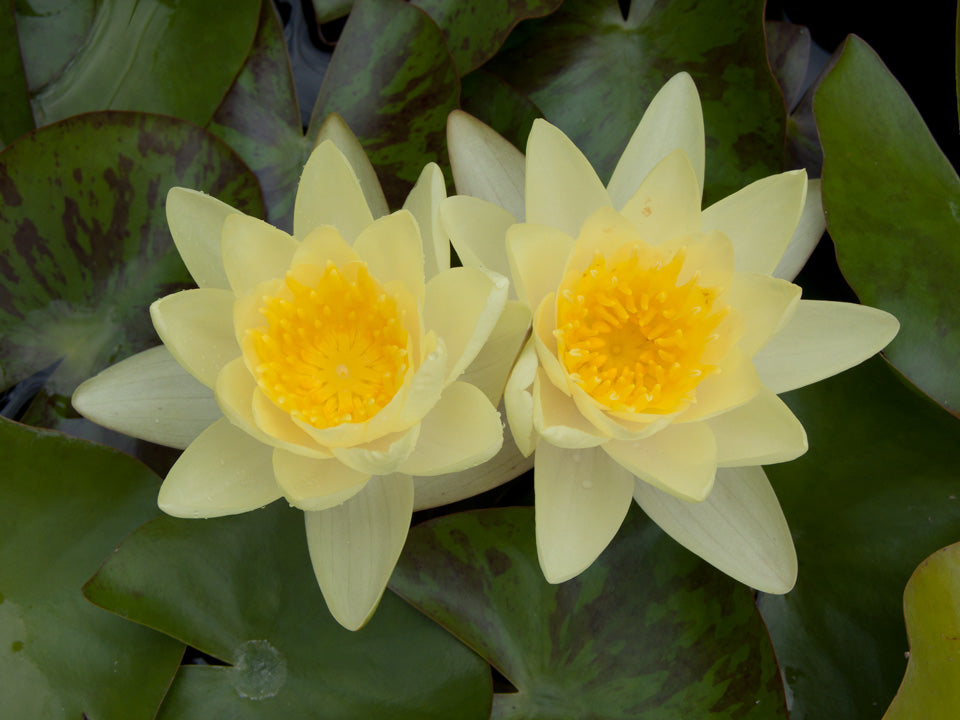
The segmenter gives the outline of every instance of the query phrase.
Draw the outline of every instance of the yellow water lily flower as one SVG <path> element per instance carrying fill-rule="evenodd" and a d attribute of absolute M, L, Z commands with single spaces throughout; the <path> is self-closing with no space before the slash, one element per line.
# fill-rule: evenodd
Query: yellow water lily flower
<path fill-rule="evenodd" d="M 501 416 L 481 389 L 460 379 L 493 330 L 506 301 L 507 279 L 480 268 L 449 268 L 449 242 L 437 224 L 437 209 L 446 192 L 438 167 L 427 165 L 402 210 L 390 214 L 367 157 L 341 120 L 334 115 L 321 130 L 321 140 L 306 163 L 296 197 L 293 236 L 200 193 L 176 187 L 167 196 L 167 214 L 173 238 L 199 288 L 167 296 L 152 304 L 151 317 L 164 346 L 134 356 L 79 386 L 73 405 L 92 420 L 135 436 L 186 449 L 163 482 L 158 501 L 164 512 L 181 517 L 212 517 L 253 510 L 282 497 L 304 511 L 309 551 L 320 587 L 334 617 L 348 629 L 360 628 L 375 610 L 404 543 L 413 509 L 456 499 L 476 491 L 476 475 L 456 475 L 493 457 L 502 446 Z"/>
<path fill-rule="evenodd" d="M 835 374 L 873 355 L 891 340 L 900 326 L 890 314 L 860 305 L 800 300 L 800 288 L 791 283 L 824 229 L 818 181 L 808 181 L 802 170 L 762 179 L 701 211 L 705 151 L 702 112 L 693 79 L 681 72 L 652 100 L 606 187 L 576 146 L 557 128 L 540 119 L 532 126 L 525 158 L 491 130 L 461 112 L 450 117 L 448 137 L 457 188 L 479 197 L 453 196 L 441 204 L 441 218 L 463 263 L 511 274 L 518 299 L 532 312 L 532 333 L 512 368 L 504 398 L 512 434 L 521 451 L 535 454 L 536 535 L 540 562 L 547 581 L 563 582 L 588 568 L 617 532 L 633 499 L 675 539 L 728 574 L 765 592 L 784 593 L 795 584 L 797 563 L 790 532 L 761 465 L 792 460 L 807 450 L 805 430 L 777 395 Z"/>

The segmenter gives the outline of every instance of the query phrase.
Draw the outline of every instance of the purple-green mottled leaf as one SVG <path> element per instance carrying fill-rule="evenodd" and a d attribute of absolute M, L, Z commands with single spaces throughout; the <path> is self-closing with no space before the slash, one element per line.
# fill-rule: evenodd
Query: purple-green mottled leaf
<path fill-rule="evenodd" d="M 344 16 L 348 14 L 353 4 L 353 0 L 312 0 L 315 15 L 317 23 L 323 23 L 331 21 Z"/>
<path fill-rule="evenodd" d="M 811 41 L 810 33 L 807 27 L 787 22 L 775 21 L 766 21 L 765 26 L 768 58 L 773 72 L 783 94 L 787 110 L 792 110 L 800 100 L 805 89 L 804 84 L 810 59 Z"/>
<path fill-rule="evenodd" d="M 518 692 L 495 695 L 493 718 L 640 720 L 675 718 L 787 718 L 783 690 L 770 643 L 749 589 L 724 576 L 676 544 L 634 507 L 614 541 L 590 568 L 575 579 L 556 586 L 544 581 L 537 559 L 532 508 L 495 509 L 445 516 L 412 529 L 390 587 L 475 649 L 514 684 Z"/>
<path fill-rule="evenodd" d="M 960 382 L 957 375 L 957 360 L 960 356 L 960 243 L 960 179 L 936 143 L 905 91 L 864 41 L 851 36 L 833 70 L 822 80 L 813 103 L 824 152 L 823 199 L 829 231 L 837 247 L 837 259 L 845 277 L 863 302 L 892 312 L 901 321 L 900 333 L 885 351 L 891 362 L 927 394 L 953 412 L 960 413 Z"/>
<path fill-rule="evenodd" d="M 263 2 L 259 26 L 252 50 L 236 82 L 216 112 L 208 129 L 221 138 L 237 152 L 256 174 L 262 190 L 269 223 L 292 232 L 293 205 L 301 172 L 312 145 L 304 138 L 290 66 L 279 18 L 271 2 Z"/>
<path fill-rule="evenodd" d="M 13 0 L 0 1 L 0 108 L 4 108 L 0 114 L 0 148 L 32 129 L 34 125 L 18 40 L 16 22 L 13 7 Z"/>
<path fill-rule="evenodd" d="M 0 387 L 6 387 L 54 363 L 60 363 L 46 385 L 51 394 L 69 395 L 77 383 L 125 356 L 158 343 L 148 316 L 148 305 L 158 297 L 192 284 L 167 230 L 163 199 L 174 184 L 199 189 L 253 215 L 262 214 L 262 202 L 256 179 L 226 144 L 194 125 L 165 116 L 109 111 L 74 117 L 28 134 L 0 153 L 0 331 Z"/>
<path fill-rule="evenodd" d="M 960 707 L 960 595 L 960 543 L 956 543 L 936 552 L 922 562 L 910 577 L 904 592 L 903 602 L 906 625 L 910 640 L 910 654 L 907 670 L 896 697 L 884 716 L 884 720 L 949 720 Z"/>
<path fill-rule="evenodd" d="M 526 19 L 544 16 L 556 10 L 563 0 L 411 0 L 411 4 L 420 7 L 436 22 L 443 32 L 460 75 L 464 75 L 482 65 L 497 53 L 510 33 L 519 22 Z"/>
<path fill-rule="evenodd" d="M 156 507 L 157 479 L 147 468 L 121 453 L 82 441 L 0 419 L 0 445 L 3 449 L 0 495 L 3 499 L 0 532 L 0 715 L 11 720 L 50 718 L 123 718 L 127 720 L 151 720 L 168 688 L 185 647 L 180 643 L 94 607 L 82 596 L 81 587 L 126 534 L 159 512 Z"/>
<path fill-rule="evenodd" d="M 345 630 L 333 620 L 325 605 L 308 556 L 302 512 L 279 502 L 259 511 L 222 519 L 188 520 L 164 517 L 144 526 L 129 537 L 87 585 L 84 592 L 94 603 L 182 640 L 226 663 L 228 667 L 183 667 L 161 709 L 161 717 L 180 720 L 216 718 L 355 718 L 478 719 L 488 717 L 491 697 L 489 670 L 484 662 L 462 644 L 388 592 L 370 623 L 357 633 Z"/>
<path fill-rule="evenodd" d="M 312 116 L 311 129 L 315 131 L 323 117 L 332 112 L 340 114 L 364 146 L 378 174 L 390 207 L 399 207 L 426 163 L 432 161 L 446 164 L 445 129 L 447 114 L 458 106 L 459 85 L 455 65 L 440 30 L 423 12 L 401 0 L 357 0 L 335 50 Z"/>
<path fill-rule="evenodd" d="M 791 720 L 839 718 L 846 720 L 876 720 L 892 699 L 904 672 L 907 641 L 904 633 L 901 600 L 903 588 L 917 564 L 934 551 L 960 537 L 960 486 L 956 476 L 960 461 L 960 422 L 921 394 L 879 358 L 846 373 L 783 396 L 808 432 L 810 451 L 800 459 L 766 468 L 794 536 L 800 575 L 795 589 L 785 596 L 762 596 L 760 605 L 793 698 Z"/>
<path fill-rule="evenodd" d="M 707 150 L 705 199 L 707 204 L 781 168 L 785 113 L 778 87 L 768 68 L 763 31 L 763 0 L 635 0 L 625 20 L 616 0 L 581 0 L 567 3 L 550 16 L 521 24 L 487 68 L 529 96 L 551 122 L 565 132 L 591 161 L 602 178 L 608 178 L 652 97 L 673 74 L 688 71 L 696 82 L 703 105 Z"/>
<path fill-rule="evenodd" d="M 249 51 L 256 31 L 260 0 L 183 0 L 173 3 L 162 0 L 140 0 L 135 3 L 108 2 L 94 3 L 78 0 L 68 4 L 59 12 L 49 13 L 25 3 L 34 12 L 21 12 L 18 21 L 22 18 L 21 43 L 26 48 L 24 60 L 33 98 L 33 110 L 39 124 L 47 124 L 79 113 L 105 109 L 132 110 L 168 114 L 205 125 L 232 84 Z M 44 57 L 56 37 L 64 40 L 63 46 L 54 50 L 53 58 Z"/>
<path fill-rule="evenodd" d="M 462 78 L 461 108 L 494 128 L 517 148 L 523 150 L 534 120 L 544 115 L 530 100 L 497 76 L 481 68 Z"/>

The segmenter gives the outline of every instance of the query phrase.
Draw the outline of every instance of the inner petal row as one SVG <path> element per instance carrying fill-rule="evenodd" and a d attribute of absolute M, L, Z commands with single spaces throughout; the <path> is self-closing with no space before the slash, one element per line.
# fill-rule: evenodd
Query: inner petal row
<path fill-rule="evenodd" d="M 684 408 L 693 400 L 696 386 L 717 367 L 702 362 L 706 347 L 717 338 L 716 328 L 729 309 L 715 306 L 722 289 L 698 284 L 699 272 L 682 284 L 678 283 L 686 252 L 681 248 L 672 257 L 651 263 L 639 249 L 626 247 L 615 254 L 623 259 L 608 267 L 605 257 L 598 252 L 579 278 L 559 294 L 557 302 L 557 331 L 558 355 L 570 377 L 594 399 L 614 411 L 670 414 Z"/>
<path fill-rule="evenodd" d="M 289 273 L 285 279 L 289 296 L 265 296 L 259 311 L 267 318 L 267 326 L 249 329 L 259 363 L 254 372 L 259 387 L 279 407 L 298 419 L 320 429 L 346 423 L 359 423 L 370 419 L 392 399 L 400 387 L 408 367 L 408 334 L 396 302 L 370 275 L 365 263 L 358 263 L 355 280 L 349 281 L 332 262 L 328 261 L 315 287 L 304 285 Z"/>

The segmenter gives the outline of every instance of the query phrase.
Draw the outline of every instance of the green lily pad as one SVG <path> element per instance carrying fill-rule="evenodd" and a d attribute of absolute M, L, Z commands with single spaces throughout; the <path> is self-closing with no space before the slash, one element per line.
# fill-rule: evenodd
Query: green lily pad
<path fill-rule="evenodd" d="M 249 51 L 256 31 L 260 0 L 182 0 L 174 4 L 163 0 L 141 0 L 133 5 L 113 2 L 94 3 L 81 0 L 64 4 L 57 12 L 47 13 L 36 3 L 23 2 L 21 41 L 27 74 L 33 96 L 33 109 L 39 123 L 47 124 L 78 113 L 107 109 L 130 110 L 168 114 L 205 125 L 232 84 Z M 58 48 L 56 37 L 65 42 Z"/>
<path fill-rule="evenodd" d="M 370 623 L 355 634 L 338 626 L 327 610 L 308 557 L 302 512 L 278 502 L 262 510 L 226 518 L 200 521 L 162 517 L 133 533 L 85 587 L 86 596 L 97 604 L 184 641 L 230 666 L 183 667 L 161 710 L 161 718 L 305 718 L 320 715 L 333 718 L 485 718 L 490 714 L 490 676 L 486 664 L 458 641 L 388 592 Z"/>
<path fill-rule="evenodd" d="M 860 38 L 849 37 L 833 70 L 822 80 L 813 103 L 824 154 L 823 201 L 830 233 L 836 245 L 838 262 L 848 282 L 864 303 L 882 308 L 896 315 L 902 324 L 899 335 L 885 350 L 890 361 L 922 390 L 954 413 L 960 412 L 960 385 L 957 381 L 956 361 L 960 354 L 960 305 L 957 293 L 957 278 L 960 273 L 960 179 L 934 140 L 908 96 L 871 49 Z"/>
<path fill-rule="evenodd" d="M 708 203 L 735 191 L 748 182 L 781 170 L 785 115 L 782 98 L 767 63 L 762 20 L 763 0 L 679 0 L 667 3 L 633 2 L 625 20 L 616 0 L 583 0 L 566 4 L 547 18 L 525 22 L 513 32 L 502 51 L 486 67 L 529 96 L 551 122 L 565 132 L 592 162 L 602 179 L 610 176 L 621 153 L 652 97 L 673 74 L 685 70 L 693 76 L 702 100 L 707 142 L 706 199 Z"/>
<path fill-rule="evenodd" d="M 873 359 L 851 371 L 783 396 L 808 431 L 810 451 L 798 460 L 766 468 L 795 538 L 800 574 L 795 590 L 784 596 L 762 596 L 760 606 L 793 697 L 792 720 L 843 718 L 847 720 L 875 720 L 892 699 L 903 676 L 907 646 L 903 630 L 901 597 L 904 585 L 917 564 L 935 550 L 960 538 L 960 493 L 956 474 L 960 463 L 960 422 L 910 386 L 881 359 Z"/>
<path fill-rule="evenodd" d="M 390 587 L 475 649 L 514 684 L 518 692 L 498 694 L 494 700 L 493 718 L 557 719 L 750 718 L 787 718 L 783 689 L 771 646 L 749 589 L 722 575 L 676 544 L 634 507 L 614 541 L 587 572 L 566 583 L 551 586 L 544 580 L 537 559 L 532 508 L 491 509 L 452 515 L 426 522 L 411 531 Z"/>
<path fill-rule="evenodd" d="M 411 4 L 420 7 L 440 26 L 460 74 L 464 75 L 482 65 L 495 55 L 516 25 L 522 20 L 544 16 L 556 10 L 563 0 L 431 0 L 411 0 Z"/>
<path fill-rule="evenodd" d="M 15 15 L 11 3 L 6 3 L 0 10 L 0 107 L 4 108 L 0 116 L 0 149 L 34 127 L 18 40 Z"/>
<path fill-rule="evenodd" d="M 90 604 L 80 592 L 85 581 L 126 534 L 159 512 L 155 506 L 159 480 L 142 465 L 121 453 L 49 431 L 34 429 L 0 418 L 0 445 L 3 449 L 3 471 L 0 481 L 3 518 L 0 522 L 0 678 L 0 707 L 5 718 L 118 718 L 148 720 L 153 718 L 179 663 L 184 646 L 170 638 L 121 619 Z"/>
<path fill-rule="evenodd" d="M 461 108 L 491 126 L 496 128 L 501 135 L 521 150 L 525 147 L 528 136 L 534 120 L 544 115 L 539 108 L 527 98 L 497 76 L 481 68 L 462 78 Z"/>
<path fill-rule="evenodd" d="M 263 2 L 261 10 L 259 25 L 251 52 L 235 83 L 215 113 L 208 129 L 223 140 L 240 155 L 257 176 L 263 193 L 267 220 L 274 225 L 292 233 L 293 206 L 302 169 L 313 144 L 304 138 L 282 26 L 272 2 Z"/>
<path fill-rule="evenodd" d="M 109 111 L 83 115 L 37 130 L 14 143 L 0 154 L 0 188 L 4 205 L 0 220 L 0 349 L 0 389 L 59 362 L 46 387 L 51 395 L 68 396 L 79 382 L 127 355 L 158 343 L 147 313 L 149 304 L 158 297 L 192 284 L 170 237 L 163 208 L 167 190 L 175 184 L 201 189 L 255 216 L 263 211 L 257 182 L 245 165 L 223 142 L 192 124 L 163 116 Z"/>
<path fill-rule="evenodd" d="M 903 603 L 907 629 L 910 639 L 910 655 L 907 670 L 897 695 L 884 716 L 884 720 L 934 720 L 951 718 L 960 706 L 960 577 L 960 542 L 938 551 L 922 562 L 910 578 L 905 589 Z"/>
<path fill-rule="evenodd" d="M 439 27 L 420 10 L 401 0 L 358 0 L 354 5 L 334 53 L 313 111 L 310 128 L 315 131 L 323 117 L 332 112 L 339 113 L 362 143 L 382 182 L 385 195 L 391 207 L 399 207 L 426 163 L 432 161 L 446 163 L 445 130 L 447 115 L 458 106 L 459 85 L 457 71 Z"/>
<path fill-rule="evenodd" d="M 344 16 L 348 14 L 353 4 L 353 0 L 312 0 L 315 15 L 317 23 L 323 23 L 331 21 Z"/>

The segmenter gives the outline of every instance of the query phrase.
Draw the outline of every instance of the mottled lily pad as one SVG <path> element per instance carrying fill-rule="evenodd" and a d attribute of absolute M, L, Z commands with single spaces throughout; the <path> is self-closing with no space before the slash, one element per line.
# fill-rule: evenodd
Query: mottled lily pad
<path fill-rule="evenodd" d="M 223 666 L 191 666 L 182 668 L 160 712 L 163 718 L 301 718 L 321 716 L 335 718 L 488 718 L 491 695 L 489 669 L 483 661 L 454 638 L 388 592 L 370 623 L 359 632 L 346 631 L 332 619 L 325 605 L 308 557 L 302 512 L 278 503 L 256 512 L 215 520 L 188 520 L 164 517 L 144 526 L 128 538 L 85 588 L 86 596 L 99 605 L 184 641 L 227 664 Z"/>
<path fill-rule="evenodd" d="M 549 14 L 560 6 L 562 0 L 411 0 L 411 4 L 420 7 L 440 26 L 460 74 L 464 75 L 486 63 L 501 47 L 509 34 L 520 21 Z"/>
<path fill-rule="evenodd" d="M 313 143 L 304 138 L 282 26 L 272 2 L 264 2 L 253 48 L 235 83 L 215 113 L 208 129 L 235 150 L 256 174 L 263 192 L 267 219 L 270 223 L 287 231 L 292 232 L 293 207 L 300 175 Z"/>
<path fill-rule="evenodd" d="M 459 87 L 457 71 L 440 29 L 422 11 L 401 0 L 358 0 L 354 5 L 333 56 L 313 112 L 310 129 L 315 132 L 324 116 L 332 112 L 340 114 L 364 146 L 381 180 L 388 203 L 398 209 L 427 161 L 446 163 L 445 130 L 447 116 L 458 104 Z"/>
<path fill-rule="evenodd" d="M 904 614 L 910 641 L 910 655 L 907 670 L 897 696 L 884 716 L 884 720 L 946 720 L 954 715 L 960 707 L 960 596 L 960 542 L 938 551 L 922 562 L 910 578 L 904 592 Z"/>
<path fill-rule="evenodd" d="M 4 108 L 0 116 L 0 149 L 34 127 L 18 40 L 15 17 L 11 3 L 6 3 L 0 10 L 0 107 Z"/>
<path fill-rule="evenodd" d="M 481 654 L 513 684 L 518 692 L 495 695 L 493 718 L 659 719 L 664 718 L 787 718 L 783 690 L 771 646 L 749 589 L 724 576 L 673 542 L 634 506 L 616 540 L 585 573 L 566 583 L 551 586 L 544 580 L 537 559 L 532 508 L 491 509 L 442 517 L 413 528 L 390 586 Z"/>
<path fill-rule="evenodd" d="M 160 512 L 155 508 L 159 479 L 142 465 L 118 452 L 48 431 L 30 428 L 0 418 L 0 445 L 3 449 L 3 468 L 0 478 L 3 517 L 0 521 L 0 711 L 5 718 L 118 718 L 146 720 L 153 718 L 178 665 L 185 646 L 173 639 L 121 619 L 90 604 L 81 593 L 83 584 L 126 534 Z"/>
<path fill-rule="evenodd" d="M 785 116 L 783 102 L 767 62 L 763 28 L 763 0 L 681 0 L 657 3 L 633 1 L 625 19 L 616 0 L 584 0 L 563 4 L 559 10 L 545 18 L 524 22 L 512 33 L 503 50 L 486 67 L 526 94 L 544 112 L 546 118 L 566 133 L 592 162 L 602 178 L 608 178 L 650 99 L 673 74 L 685 70 L 693 76 L 701 96 L 707 137 L 706 202 L 716 200 L 759 178 L 781 169 Z"/>
<path fill-rule="evenodd" d="M 46 387 L 51 394 L 68 396 L 78 383 L 113 362 L 158 342 L 148 316 L 148 305 L 159 296 L 192 284 L 169 235 L 164 212 L 165 192 L 175 184 L 205 191 L 251 214 L 262 214 L 262 202 L 255 178 L 241 161 L 224 143 L 192 124 L 162 116 L 108 111 L 75 117 L 26 135 L 0 154 L 0 191 L 4 207 L 0 219 L 0 336 L 0 389 L 45 368 L 59 362 Z"/>
<path fill-rule="evenodd" d="M 875 54 L 860 38 L 850 37 L 833 69 L 821 82 L 813 104 L 824 153 L 823 200 L 829 231 L 837 247 L 837 259 L 845 277 L 863 302 L 892 312 L 902 322 L 899 336 L 885 349 L 889 360 L 923 391 L 954 413 L 960 413 L 960 383 L 957 379 L 957 359 L 960 355 L 960 298 L 957 281 L 960 271 L 960 179 L 936 143 L 908 96 Z"/>
<path fill-rule="evenodd" d="M 799 577 L 795 590 L 784 596 L 762 596 L 760 605 L 793 698 L 792 720 L 843 718 L 847 720 L 875 720 L 893 698 L 904 672 L 906 644 L 900 596 L 910 574 L 927 555 L 960 537 L 960 488 L 956 480 L 960 462 L 960 422 L 908 384 L 881 359 L 874 359 L 854 370 L 783 396 L 808 431 L 810 451 L 798 460 L 766 468 L 794 536 L 799 562 Z"/>
<path fill-rule="evenodd" d="M 134 4 L 82 1 L 66 3 L 54 13 L 25 1 L 18 17 L 27 75 L 31 88 L 34 113 L 40 123 L 51 123 L 78 113 L 108 109 L 164 113 L 205 125 L 226 93 L 249 52 L 257 26 L 260 0 L 182 0 L 173 4 L 162 0 L 140 0 Z"/>

